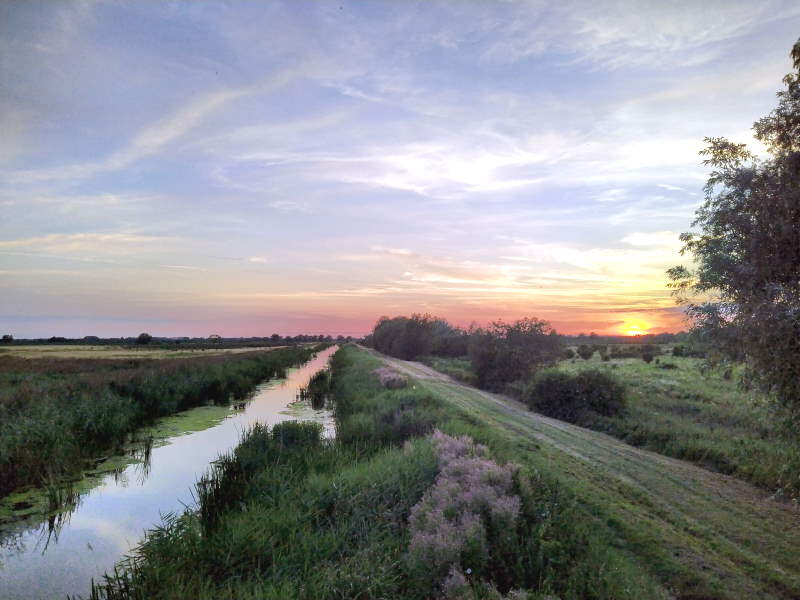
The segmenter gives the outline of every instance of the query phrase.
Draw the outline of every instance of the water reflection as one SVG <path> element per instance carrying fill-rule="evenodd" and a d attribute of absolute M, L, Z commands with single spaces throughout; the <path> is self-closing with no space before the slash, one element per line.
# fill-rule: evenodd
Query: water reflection
<path fill-rule="evenodd" d="M 91 579 L 100 577 L 141 540 L 144 531 L 162 523 L 162 515 L 181 512 L 193 503 L 194 486 L 214 459 L 237 444 L 242 431 L 256 422 L 271 424 L 290 419 L 313 420 L 322 423 L 327 436 L 334 436 L 334 423 L 330 411 L 313 409 L 308 401 L 297 402 L 298 389 L 308 383 L 309 377 L 325 366 L 335 347 L 323 352 L 300 368 L 290 370 L 285 380 L 274 381 L 261 385 L 251 397 L 224 411 L 214 426 L 195 431 L 198 421 L 214 415 L 214 409 L 195 409 L 172 418 L 178 425 L 176 434 L 164 440 L 149 434 L 131 444 L 121 464 L 115 469 L 78 482 L 53 487 L 47 491 L 47 506 L 53 509 L 47 519 L 38 526 L 8 534 L 0 540 L 0 598 L 11 600 L 25 598 L 62 598 L 66 595 L 88 594 Z"/>

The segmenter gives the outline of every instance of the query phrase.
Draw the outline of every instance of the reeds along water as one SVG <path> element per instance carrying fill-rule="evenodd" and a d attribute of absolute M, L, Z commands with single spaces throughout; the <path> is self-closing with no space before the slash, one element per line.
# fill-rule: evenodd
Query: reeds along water
<path fill-rule="evenodd" d="M 320 410 L 324 408 L 331 391 L 331 377 L 329 369 L 325 368 L 320 370 L 311 377 L 307 385 L 299 389 L 297 396 L 298 400 L 310 400 L 313 409 Z"/>
<path fill-rule="evenodd" d="M 266 352 L 257 352 L 192 359 L 170 359 L 147 361 L 118 361 L 111 365 L 99 361 L 72 361 L 58 366 L 56 378 L 34 360 L 31 364 L 13 361 L 0 366 L 0 374 L 7 380 L 21 383 L 0 386 L 0 496 L 24 485 L 44 484 L 48 475 L 75 475 L 91 455 L 121 446 L 130 432 L 160 417 L 207 403 L 226 404 L 232 400 L 241 401 L 259 382 L 284 376 L 287 367 L 303 363 L 321 348 L 292 347 Z"/>

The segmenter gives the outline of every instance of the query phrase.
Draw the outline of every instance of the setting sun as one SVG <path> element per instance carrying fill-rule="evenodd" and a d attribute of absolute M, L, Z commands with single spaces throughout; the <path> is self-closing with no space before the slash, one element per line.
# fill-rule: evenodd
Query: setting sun
<path fill-rule="evenodd" d="M 650 331 L 651 325 L 645 321 L 639 319 L 635 320 L 628 320 L 624 322 L 621 328 L 623 335 L 630 336 L 645 335 L 651 332 Z"/>

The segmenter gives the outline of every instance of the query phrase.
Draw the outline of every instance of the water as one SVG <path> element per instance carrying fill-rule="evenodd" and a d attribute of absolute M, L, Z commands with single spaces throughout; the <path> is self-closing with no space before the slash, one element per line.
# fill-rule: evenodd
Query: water
<path fill-rule="evenodd" d="M 88 595 L 93 577 L 96 581 L 142 539 L 144 531 L 161 523 L 161 515 L 181 511 L 193 504 L 192 487 L 214 459 L 237 445 L 242 430 L 256 422 L 271 424 L 291 419 L 314 420 L 322 423 L 328 436 L 333 436 L 333 418 L 329 411 L 315 411 L 307 406 L 293 404 L 299 387 L 305 385 L 312 374 L 324 367 L 335 348 L 329 348 L 300 368 L 290 370 L 287 379 L 263 383 L 245 407 L 235 411 L 215 425 L 204 430 L 168 438 L 165 445 L 152 448 L 149 463 L 128 464 L 120 473 L 107 475 L 84 496 L 56 537 L 48 536 L 46 524 L 21 533 L 16 540 L 6 540 L 0 550 L 0 599 L 7 600 L 42 598 L 63 598 L 67 595 Z"/>

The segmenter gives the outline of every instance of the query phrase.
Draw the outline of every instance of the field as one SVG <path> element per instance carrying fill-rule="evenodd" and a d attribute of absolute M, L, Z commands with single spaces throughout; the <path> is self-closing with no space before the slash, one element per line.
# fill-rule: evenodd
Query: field
<path fill-rule="evenodd" d="M 46 359 L 50 358 L 59 359 L 146 359 L 187 358 L 203 356 L 211 356 L 231 353 L 233 354 L 254 351 L 266 351 L 278 348 L 283 346 L 257 347 L 236 347 L 228 348 L 224 347 L 197 349 L 167 349 L 159 346 L 111 345 L 37 344 L 35 345 L 18 345 L 0 346 L 0 360 L 7 356 L 30 359 Z"/>
<path fill-rule="evenodd" d="M 322 442 L 312 428 L 301 425 L 249 431 L 236 452 L 223 458 L 198 486 L 199 508 L 168 519 L 109 580 L 93 589 L 95 598 L 182 597 L 211 598 L 465 598 L 495 600 L 689 598 L 699 599 L 796 598 L 800 592 L 800 537 L 788 534 L 800 521 L 798 510 L 737 479 L 627 445 L 601 433 L 537 415 L 514 400 L 460 384 L 423 365 L 378 355 L 350 346 L 336 355 L 331 375 L 338 435 L 336 441 Z M 374 370 L 383 364 L 408 378 L 402 389 L 383 389 Z M 442 457 L 459 447 L 469 449 L 455 468 Z M 488 448 L 471 447 L 465 435 Z M 487 490 L 484 485 L 504 486 L 502 492 Z"/>
<path fill-rule="evenodd" d="M 800 489 L 796 474 L 800 453 L 795 445 L 788 443 L 781 415 L 761 392 L 742 388 L 735 370 L 727 376 L 725 368 L 709 369 L 703 359 L 674 357 L 665 354 L 658 357 L 658 362 L 647 363 L 637 358 L 613 359 L 604 362 L 597 353 L 590 359 L 561 360 L 558 369 L 568 372 L 595 369 L 611 373 L 627 387 L 628 408 L 621 415 L 606 417 L 598 415 L 589 416 L 580 422 L 582 426 L 605 432 L 630 444 L 694 463 L 719 472 L 733 475 L 773 492 L 795 495 Z M 468 360 L 431 357 L 423 361 L 439 371 L 461 381 L 471 382 Z"/>

